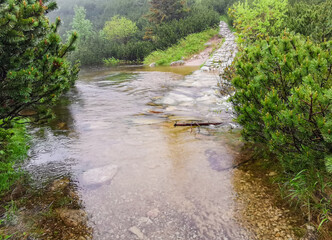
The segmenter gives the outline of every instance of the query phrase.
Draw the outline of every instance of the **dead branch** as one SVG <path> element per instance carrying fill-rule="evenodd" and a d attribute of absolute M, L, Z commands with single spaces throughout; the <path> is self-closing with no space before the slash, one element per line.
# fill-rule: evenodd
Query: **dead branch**
<path fill-rule="evenodd" d="M 187 126 L 192 127 L 196 126 L 198 127 L 203 126 L 216 125 L 214 126 L 218 125 L 222 125 L 224 123 L 222 122 L 211 122 L 213 123 L 207 122 L 200 122 L 184 123 L 177 123 L 177 121 L 174 125 L 174 127 L 176 127 L 180 126 L 185 127 Z"/>

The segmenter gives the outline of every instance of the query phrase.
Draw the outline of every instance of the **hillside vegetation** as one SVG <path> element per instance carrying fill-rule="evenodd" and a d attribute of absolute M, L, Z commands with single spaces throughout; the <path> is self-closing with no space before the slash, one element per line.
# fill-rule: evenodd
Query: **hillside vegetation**
<path fill-rule="evenodd" d="M 332 125 L 332 60 L 331 51 L 332 1 L 297 1 L 290 3 L 286 0 L 255 0 L 250 2 L 237 2 L 230 8 L 229 13 L 233 20 L 238 37 L 239 53 L 233 65 L 229 68 L 224 77 L 230 80 L 235 90 L 230 99 L 237 115 L 236 121 L 243 126 L 242 135 L 245 140 L 259 145 L 271 162 L 279 161 L 280 170 L 279 183 L 284 191 L 287 198 L 298 203 L 307 215 L 309 221 L 315 218 L 318 229 L 331 220 L 332 180 L 332 137 L 331 133 Z"/>

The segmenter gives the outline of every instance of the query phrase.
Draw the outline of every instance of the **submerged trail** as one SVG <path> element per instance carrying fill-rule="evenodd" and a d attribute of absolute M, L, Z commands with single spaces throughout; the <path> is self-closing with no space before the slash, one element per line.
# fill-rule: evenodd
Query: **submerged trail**
<path fill-rule="evenodd" d="M 225 38 L 224 44 L 202 68 L 189 75 L 180 73 L 193 71 L 185 67 L 177 68 L 167 68 L 122 67 L 102 70 L 98 69 L 84 69 L 74 88 L 63 102 L 55 109 L 57 117 L 52 125 L 31 129 L 34 137 L 30 163 L 25 167 L 41 182 L 46 179 L 67 176 L 75 180 L 80 198 L 88 215 L 88 221 L 93 230 L 93 237 L 98 240 L 119 239 L 163 239 L 167 240 L 178 239 L 190 240 L 253 239 L 252 235 L 236 219 L 238 208 L 235 200 L 237 193 L 233 187 L 233 163 L 242 145 L 237 133 L 228 133 L 229 129 L 234 127 L 231 107 L 226 98 L 218 95 L 218 74 L 206 71 L 217 67 L 221 71 L 231 63 L 237 51 L 233 35 L 222 21 L 221 33 Z M 188 127 L 176 128 L 172 125 L 177 121 L 225 122 L 223 126 L 206 126 L 198 132 Z"/>

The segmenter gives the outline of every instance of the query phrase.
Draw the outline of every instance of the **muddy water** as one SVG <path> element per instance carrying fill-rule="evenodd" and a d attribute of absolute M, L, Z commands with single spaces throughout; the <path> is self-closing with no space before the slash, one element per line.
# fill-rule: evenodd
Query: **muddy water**
<path fill-rule="evenodd" d="M 146 69 L 138 67 L 123 67 L 116 69 L 89 69 L 83 70 L 74 88 L 55 109 L 56 117 L 52 124 L 33 128 L 34 140 L 31 152 L 31 160 L 26 167 L 40 183 L 66 175 L 76 180 L 79 193 L 89 217 L 89 225 L 94 229 L 94 239 L 239 239 L 251 239 L 250 234 L 235 221 L 236 206 L 234 199 L 236 194 L 232 185 L 232 171 L 227 169 L 232 167 L 234 158 L 238 153 L 234 151 L 239 143 L 229 134 L 223 134 L 235 127 L 233 123 L 229 105 L 224 99 L 216 96 L 217 75 L 203 73 L 194 68 L 162 68 Z M 220 121 L 226 123 L 220 127 L 205 127 L 200 129 L 188 127 L 172 127 L 175 121 Z M 234 147 L 229 147 L 230 141 Z"/>

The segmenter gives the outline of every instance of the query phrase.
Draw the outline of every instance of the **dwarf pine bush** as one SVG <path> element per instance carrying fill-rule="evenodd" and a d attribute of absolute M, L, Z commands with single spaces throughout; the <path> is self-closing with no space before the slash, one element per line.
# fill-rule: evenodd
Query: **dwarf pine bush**
<path fill-rule="evenodd" d="M 268 37 L 258 40 L 241 51 L 235 64 L 235 74 L 231 82 L 237 90 L 231 99 L 237 114 L 237 120 L 243 127 L 243 135 L 245 139 L 250 141 L 266 143 L 271 151 L 277 155 L 286 171 L 296 173 L 304 169 L 323 169 L 326 163 L 329 167 L 331 157 L 332 147 L 331 131 L 332 127 L 332 118 L 331 114 L 332 108 L 332 75 L 331 71 L 332 67 L 331 45 L 332 41 L 317 44 L 302 36 L 285 32 L 277 37 Z"/>

